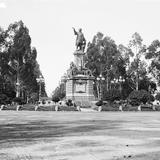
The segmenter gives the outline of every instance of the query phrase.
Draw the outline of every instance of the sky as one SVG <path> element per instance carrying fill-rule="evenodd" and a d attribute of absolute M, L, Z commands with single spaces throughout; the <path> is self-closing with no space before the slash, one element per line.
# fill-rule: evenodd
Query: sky
<path fill-rule="evenodd" d="M 160 39 L 160 0 L 0 0 L 0 26 L 5 29 L 7 29 L 8 25 L 17 21 L 22 20 L 28 29 L 32 40 L 32 46 L 36 47 L 38 54 L 37 58 L 40 68 L 45 79 L 46 86 L 46 90 L 49 96 L 58 85 L 63 75 L 68 69 L 70 64 L 74 59 L 73 54 L 75 50 L 75 36 L 73 32 L 72 27 L 76 29 L 82 28 L 82 32 L 83 32 L 87 42 L 92 41 L 93 36 L 98 32 L 102 32 L 106 36 L 110 36 L 114 40 L 117 45 L 121 44 L 128 45 L 129 41 L 134 33 L 137 32 L 141 35 L 144 44 L 148 45 L 155 39 Z"/>

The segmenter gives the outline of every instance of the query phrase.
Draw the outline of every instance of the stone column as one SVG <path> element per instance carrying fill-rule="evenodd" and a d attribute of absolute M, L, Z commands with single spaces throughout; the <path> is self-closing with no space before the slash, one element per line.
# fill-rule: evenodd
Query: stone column
<path fill-rule="evenodd" d="M 82 51 L 75 51 L 74 54 L 74 63 L 78 69 L 80 69 L 84 67 L 84 62 L 83 58 L 84 56 L 84 52 Z"/>

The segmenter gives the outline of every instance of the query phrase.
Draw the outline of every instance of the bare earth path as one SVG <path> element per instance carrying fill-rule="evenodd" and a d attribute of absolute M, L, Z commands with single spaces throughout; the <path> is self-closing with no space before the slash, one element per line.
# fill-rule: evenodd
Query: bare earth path
<path fill-rule="evenodd" d="M 107 112 L 103 113 L 97 112 L 41 112 L 21 111 L 17 112 L 13 111 L 2 111 L 0 114 L 0 160 L 123 160 L 127 159 L 134 160 L 160 160 L 160 112 Z"/>

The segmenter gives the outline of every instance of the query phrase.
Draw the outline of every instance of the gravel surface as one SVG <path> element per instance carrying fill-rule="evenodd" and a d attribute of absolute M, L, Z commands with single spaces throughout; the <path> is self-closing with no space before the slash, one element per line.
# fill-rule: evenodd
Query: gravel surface
<path fill-rule="evenodd" d="M 160 160 L 160 112 L 91 112 L 50 112 L 14 111 L 0 111 L 0 160 L 127 160 Z"/>

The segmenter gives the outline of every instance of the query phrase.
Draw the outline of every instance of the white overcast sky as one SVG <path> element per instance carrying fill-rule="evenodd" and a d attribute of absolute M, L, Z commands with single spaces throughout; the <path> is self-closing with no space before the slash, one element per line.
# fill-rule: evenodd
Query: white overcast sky
<path fill-rule="evenodd" d="M 138 32 L 142 37 L 145 44 L 149 44 L 156 39 L 160 39 L 160 0 L 0 0 L 0 26 L 6 29 L 10 23 L 17 21 L 22 20 L 29 30 L 32 41 L 32 46 L 36 46 L 38 53 L 38 62 L 40 65 L 41 70 L 45 78 L 46 88 L 48 95 L 57 87 L 61 77 L 69 67 L 70 62 L 73 61 L 73 53 L 75 49 L 75 37 L 73 33 L 72 27 L 78 28 L 82 28 L 82 29 L 87 41 L 91 41 L 94 35 L 99 31 L 110 37 L 115 41 L 117 45 L 123 43 L 121 44 L 127 45 L 133 33 Z"/>

